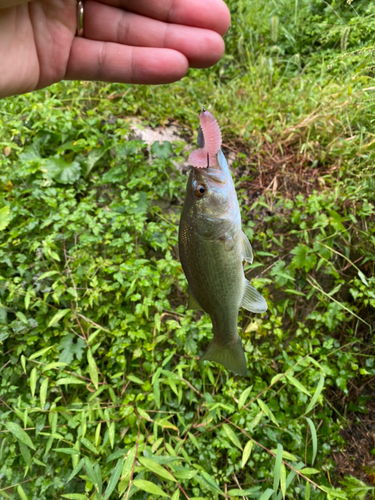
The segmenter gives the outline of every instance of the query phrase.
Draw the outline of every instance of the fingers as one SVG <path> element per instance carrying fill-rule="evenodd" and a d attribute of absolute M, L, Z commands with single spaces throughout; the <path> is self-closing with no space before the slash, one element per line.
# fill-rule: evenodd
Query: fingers
<path fill-rule="evenodd" d="M 85 5 L 84 36 L 89 39 L 107 41 L 124 45 L 143 47 L 168 48 L 178 51 L 185 55 L 191 67 L 201 68 L 212 66 L 221 58 L 224 50 L 224 44 L 220 35 L 214 31 L 187 26 L 167 23 L 137 14 L 132 13 L 94 1 L 87 1 Z"/>
<path fill-rule="evenodd" d="M 95 80 L 111 82 L 145 84 L 162 84 L 171 83 L 180 79 L 185 75 L 188 69 L 188 62 L 185 56 L 177 51 L 168 49 L 133 47 L 107 42 L 94 41 L 83 38 L 75 38 L 72 47 L 65 79 L 76 80 Z"/>
<path fill-rule="evenodd" d="M 230 27 L 230 15 L 229 10 L 223 0 L 122 0 L 102 0 L 102 2 L 115 7 L 119 7 L 128 11 L 136 13 L 162 21 L 175 24 L 179 24 L 216 31 L 219 35 L 224 35 Z"/>

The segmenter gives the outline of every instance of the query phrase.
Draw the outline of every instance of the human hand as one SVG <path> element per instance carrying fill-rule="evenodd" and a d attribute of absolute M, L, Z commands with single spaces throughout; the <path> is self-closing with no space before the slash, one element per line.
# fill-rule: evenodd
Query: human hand
<path fill-rule="evenodd" d="M 223 54 L 224 44 L 221 36 L 227 31 L 230 23 L 230 14 L 223 0 L 86 0 L 84 4 L 84 37 L 76 37 L 76 0 L 0 0 L 0 97 L 23 93 L 42 88 L 62 80 L 93 80 L 124 83 L 151 84 L 170 83 L 184 77 L 189 67 L 202 68 L 215 64 Z"/>

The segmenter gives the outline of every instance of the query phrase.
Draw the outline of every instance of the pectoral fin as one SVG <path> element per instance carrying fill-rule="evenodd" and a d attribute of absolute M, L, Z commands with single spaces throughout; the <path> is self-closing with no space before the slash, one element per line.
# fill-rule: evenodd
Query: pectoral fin
<path fill-rule="evenodd" d="M 242 245 L 241 252 L 243 260 L 250 263 L 250 265 L 253 261 L 253 253 L 251 245 L 246 235 L 242 232 L 242 239 L 241 241 Z"/>
<path fill-rule="evenodd" d="M 241 306 L 247 310 L 254 313 L 264 313 L 267 309 L 267 304 L 265 300 L 261 294 L 250 284 L 248 280 L 245 280 L 246 283 L 245 290 Z"/>
<path fill-rule="evenodd" d="M 188 309 L 195 310 L 203 310 L 197 301 L 192 294 L 190 290 L 189 291 L 189 296 L 188 305 Z"/>

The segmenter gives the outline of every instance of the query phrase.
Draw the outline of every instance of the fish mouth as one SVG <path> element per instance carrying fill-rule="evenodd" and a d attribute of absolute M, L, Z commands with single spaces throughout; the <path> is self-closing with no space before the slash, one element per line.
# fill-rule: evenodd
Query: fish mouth
<path fill-rule="evenodd" d="M 221 184 L 227 184 L 227 178 L 224 172 L 216 168 L 210 167 L 203 169 L 192 167 L 194 174 L 194 179 L 199 182 L 202 178 L 203 179 L 209 182 L 213 182 Z"/>

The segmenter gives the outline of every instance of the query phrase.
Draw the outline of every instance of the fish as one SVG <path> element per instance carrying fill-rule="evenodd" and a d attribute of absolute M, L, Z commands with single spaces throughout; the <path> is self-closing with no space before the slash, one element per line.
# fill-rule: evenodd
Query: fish
<path fill-rule="evenodd" d="M 200 115 L 200 125 L 198 133 L 198 150 L 193 151 L 189 157 L 191 168 L 188 178 L 185 198 L 179 224 L 179 256 L 188 284 L 189 296 L 188 309 L 202 310 L 210 316 L 213 328 L 213 339 L 199 361 L 213 361 L 242 376 L 247 376 L 246 360 L 242 343 L 237 328 L 239 307 L 254 313 L 264 313 L 267 309 L 267 302 L 245 277 L 243 267 L 243 261 L 251 264 L 253 260 L 253 252 L 250 242 L 242 230 L 240 210 L 233 180 L 227 161 L 221 149 L 221 136 L 220 129 L 212 113 L 203 109 Z"/>

